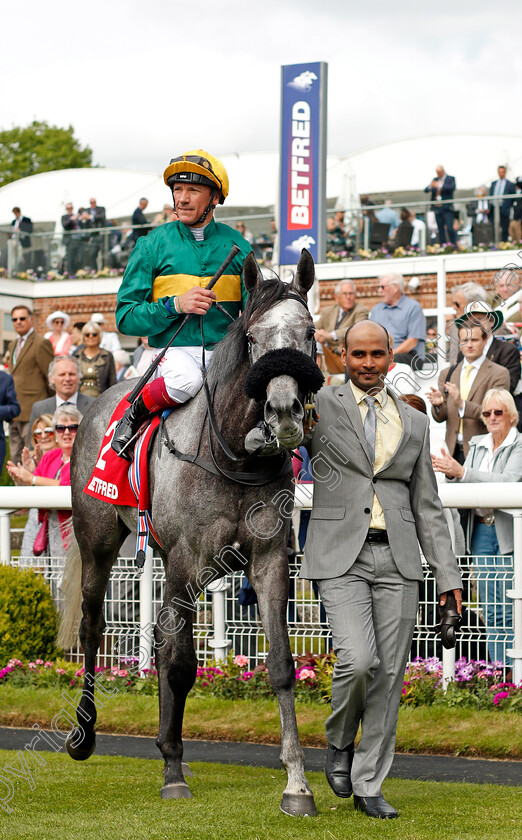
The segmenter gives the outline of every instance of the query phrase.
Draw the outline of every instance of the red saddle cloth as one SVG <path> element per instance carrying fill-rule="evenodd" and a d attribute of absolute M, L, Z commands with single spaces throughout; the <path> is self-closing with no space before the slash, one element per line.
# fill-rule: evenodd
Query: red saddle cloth
<path fill-rule="evenodd" d="M 149 425 L 143 425 L 134 450 L 134 459 L 132 463 L 118 456 L 111 446 L 112 439 L 118 422 L 129 405 L 125 396 L 116 407 L 102 442 L 94 470 L 83 492 L 100 500 L 114 504 L 136 507 L 141 511 L 147 511 L 149 507 L 148 452 L 152 437 L 160 422 L 159 415 L 154 416 Z"/>

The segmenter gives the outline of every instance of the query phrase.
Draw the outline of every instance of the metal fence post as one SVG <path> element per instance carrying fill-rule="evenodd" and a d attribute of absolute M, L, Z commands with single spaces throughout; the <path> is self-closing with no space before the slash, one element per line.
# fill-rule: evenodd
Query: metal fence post
<path fill-rule="evenodd" d="M 231 646 L 231 642 L 226 637 L 226 623 L 225 596 L 228 585 L 225 578 L 221 578 L 209 584 L 207 588 L 212 594 L 212 622 L 214 634 L 214 638 L 208 642 L 209 646 L 213 649 L 216 661 L 225 661 L 227 657 L 228 651 Z"/>
<path fill-rule="evenodd" d="M 449 683 L 455 680 L 455 665 L 456 659 L 455 652 L 455 648 L 447 649 L 443 647 L 442 652 L 442 663 L 443 667 L 442 682 L 443 691 L 446 692 Z M 447 521 L 451 540 L 452 548 L 455 554 L 455 531 L 451 515 L 451 511 L 447 508 L 444 508 L 444 514 Z"/>
<path fill-rule="evenodd" d="M 9 508 L 4 510 L 0 510 L 0 564 L 9 565 L 11 560 L 11 549 L 10 516 L 13 511 Z"/>
<path fill-rule="evenodd" d="M 363 247 L 365 250 L 369 250 L 370 234 L 370 220 L 368 216 L 363 216 Z"/>
<path fill-rule="evenodd" d="M 140 636 L 139 643 L 140 669 L 150 669 L 152 657 L 152 634 L 151 630 L 153 618 L 153 549 L 148 545 L 146 552 L 146 560 L 139 581 L 140 609 Z"/>
<path fill-rule="evenodd" d="M 513 648 L 507 650 L 506 653 L 513 661 L 513 674 L 512 679 L 515 684 L 522 682 L 522 510 L 510 510 L 513 516 L 514 538 L 514 554 L 513 558 L 514 564 L 514 588 L 507 591 L 505 595 L 513 600 L 513 623 L 514 635 Z"/>
<path fill-rule="evenodd" d="M 446 291 L 447 287 L 446 266 L 445 257 L 440 256 L 437 261 L 437 332 L 438 336 L 437 341 L 438 354 L 437 355 L 437 362 L 438 370 L 446 364 L 446 358 L 447 336 L 445 308 L 446 308 Z"/>

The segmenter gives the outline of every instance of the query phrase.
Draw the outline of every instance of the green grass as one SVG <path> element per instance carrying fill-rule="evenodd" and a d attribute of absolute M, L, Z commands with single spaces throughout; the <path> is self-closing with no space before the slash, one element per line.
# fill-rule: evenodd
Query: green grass
<path fill-rule="evenodd" d="M 476 711 L 459 708 L 450 709 L 439 707 L 400 708 L 397 736 L 397 751 L 522 759 L 522 723 L 520 715 L 494 711 Z M 184 737 L 189 739 L 228 740 L 271 743 L 280 743 L 279 717 L 276 701 L 271 699 L 251 700 L 229 700 L 210 696 L 196 697 L 189 695 L 184 721 Z M 139 734 L 155 737 L 158 729 L 158 702 L 156 697 L 120 693 L 113 697 L 100 698 L 103 707 L 98 704 L 98 731 L 128 734 Z M 0 688 L 0 725 L 31 727 L 35 722 L 45 727 L 62 708 L 69 708 L 57 689 L 16 688 L 7 684 Z M 324 724 L 329 709 L 327 705 L 298 703 L 296 705 L 300 735 L 303 745 L 325 747 Z M 68 692 L 75 698 L 78 690 Z"/>
<path fill-rule="evenodd" d="M 511 787 L 388 780 L 383 791 L 391 803 L 399 809 L 400 820 L 380 822 L 354 812 L 352 802 L 335 799 L 321 773 L 307 774 L 319 812 L 318 818 L 290 818 L 278 811 L 286 776 L 282 770 L 199 763 L 190 765 L 194 775 L 189 781 L 194 799 L 162 801 L 159 796 L 162 780 L 161 761 L 93 756 L 86 763 L 76 763 L 64 754 L 40 753 L 47 763 L 44 768 L 28 757 L 35 786 L 31 792 L 27 781 L 12 776 L 15 792 L 10 804 L 13 813 L 0 812 L 0 837 L 4 840 L 103 840 L 164 840 L 169 837 L 184 840 L 203 840 L 217 837 L 221 840 L 294 840 L 298 838 L 317 840 L 376 840 L 384 837 L 405 840 L 482 840 L 491 836 L 498 840 L 520 840 L 520 790 Z M 5 764 L 17 765 L 15 752 L 0 752 L 0 774 L 5 775 Z"/>

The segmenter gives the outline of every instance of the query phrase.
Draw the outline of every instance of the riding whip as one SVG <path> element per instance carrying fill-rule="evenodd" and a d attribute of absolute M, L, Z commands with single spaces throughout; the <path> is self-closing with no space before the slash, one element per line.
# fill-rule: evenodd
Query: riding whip
<path fill-rule="evenodd" d="M 137 397 L 151 377 L 161 361 L 165 353 L 170 347 L 177 336 L 186 323 L 192 318 L 195 313 L 188 313 L 161 353 L 156 357 L 126 399 L 131 404 Z M 235 257 L 240 252 L 240 248 L 234 244 L 225 260 L 213 276 L 205 288 L 210 291 Z"/>

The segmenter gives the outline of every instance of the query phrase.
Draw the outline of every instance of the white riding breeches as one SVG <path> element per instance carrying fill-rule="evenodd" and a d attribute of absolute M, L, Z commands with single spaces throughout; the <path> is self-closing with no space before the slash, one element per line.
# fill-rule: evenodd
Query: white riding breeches
<path fill-rule="evenodd" d="M 159 364 L 155 372 L 154 378 L 164 377 L 165 385 L 169 397 L 177 402 L 182 403 L 195 396 L 202 386 L 203 382 L 202 369 L 202 348 L 198 346 L 191 346 L 187 347 L 172 347 L 167 350 L 162 360 Z M 205 350 L 205 363 L 207 367 L 213 354 L 211 350 Z M 163 351 L 158 349 L 154 358 Z"/>

